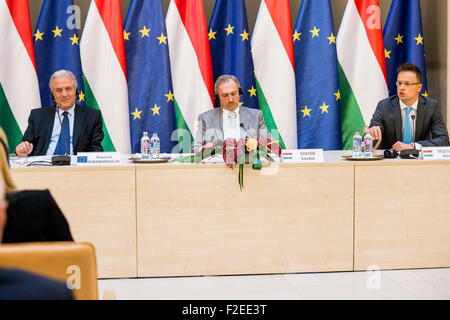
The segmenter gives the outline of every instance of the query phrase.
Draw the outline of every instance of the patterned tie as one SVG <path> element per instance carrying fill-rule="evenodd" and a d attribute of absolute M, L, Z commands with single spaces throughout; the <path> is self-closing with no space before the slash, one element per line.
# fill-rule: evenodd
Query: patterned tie
<path fill-rule="evenodd" d="M 231 128 L 236 128 L 236 123 L 237 113 L 233 111 L 230 111 L 228 115 L 228 116 L 230 123 Z"/>
<path fill-rule="evenodd" d="M 413 107 L 407 107 L 405 108 L 406 112 L 404 120 L 403 139 L 403 143 L 407 144 L 411 144 L 412 142 L 412 131 L 411 124 L 410 115 L 412 108 Z"/>
<path fill-rule="evenodd" d="M 63 115 L 64 118 L 61 125 L 61 130 L 59 138 L 54 153 L 54 155 L 70 155 L 70 128 L 68 116 L 68 112 L 64 111 L 62 115 Z"/>

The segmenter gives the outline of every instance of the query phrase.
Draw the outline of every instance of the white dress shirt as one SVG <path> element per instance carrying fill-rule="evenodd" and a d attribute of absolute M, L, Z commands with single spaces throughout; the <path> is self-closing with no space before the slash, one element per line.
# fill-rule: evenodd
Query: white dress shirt
<path fill-rule="evenodd" d="M 417 99 L 414 104 L 410 106 L 412 109 L 410 113 L 410 117 L 409 119 L 413 133 L 412 131 L 412 138 L 414 142 L 415 140 L 415 133 L 416 127 L 417 113 L 418 99 Z M 405 105 L 400 99 L 400 104 L 402 119 L 402 133 L 405 124 L 404 121 L 405 123 L 406 108 L 409 106 Z M 415 142 L 416 148 L 421 147 L 421 145 Z M 411 116 L 415 116 L 414 123 L 413 122 Z"/>
<path fill-rule="evenodd" d="M 61 130 L 61 125 L 64 118 L 62 114 L 64 111 L 68 111 L 68 115 L 70 130 L 70 154 L 74 155 L 73 150 L 73 131 L 74 123 L 75 109 L 75 105 L 68 110 L 64 110 L 58 109 L 55 113 L 53 129 L 48 149 L 46 155 L 53 155 L 57 145 L 59 138 Z M 59 117 L 58 115 L 59 112 Z"/>
<path fill-rule="evenodd" d="M 223 128 L 224 140 L 231 138 L 238 140 L 241 138 L 240 127 L 239 106 L 233 111 L 230 111 L 223 109 L 223 115 L 222 113 L 223 121 Z"/>

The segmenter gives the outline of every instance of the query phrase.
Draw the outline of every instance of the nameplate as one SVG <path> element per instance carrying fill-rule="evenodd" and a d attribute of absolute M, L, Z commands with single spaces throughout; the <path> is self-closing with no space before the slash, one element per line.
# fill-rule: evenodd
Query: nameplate
<path fill-rule="evenodd" d="M 422 152 L 424 161 L 425 160 L 450 160 L 450 147 L 422 147 Z"/>
<path fill-rule="evenodd" d="M 81 152 L 77 154 L 77 166 L 100 166 L 119 165 L 121 157 L 119 152 L 89 152 L 81 153 Z"/>
<path fill-rule="evenodd" d="M 324 162 L 324 156 L 323 149 L 295 149 L 291 150 L 283 150 L 281 156 L 283 162 L 290 163 L 301 163 L 320 162 Z"/>

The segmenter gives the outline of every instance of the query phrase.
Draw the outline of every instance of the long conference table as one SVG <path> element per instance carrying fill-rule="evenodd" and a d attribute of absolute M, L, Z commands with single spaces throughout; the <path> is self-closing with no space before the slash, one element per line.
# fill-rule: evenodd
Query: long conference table
<path fill-rule="evenodd" d="M 236 167 L 232 170 L 221 164 L 135 164 L 124 160 L 120 165 L 99 167 L 51 167 L 37 166 L 20 168 L 13 164 L 13 176 L 20 189 L 50 189 L 68 220 L 75 240 L 92 242 L 96 249 L 99 278 L 108 278 L 252 274 L 347 271 L 377 269 L 390 269 L 450 267 L 450 161 L 435 161 L 388 159 L 377 161 L 348 161 L 341 158 L 346 152 L 325 152 L 325 161 L 321 163 L 274 163 L 267 165 L 260 171 L 245 167 L 243 192 L 239 188 Z"/>

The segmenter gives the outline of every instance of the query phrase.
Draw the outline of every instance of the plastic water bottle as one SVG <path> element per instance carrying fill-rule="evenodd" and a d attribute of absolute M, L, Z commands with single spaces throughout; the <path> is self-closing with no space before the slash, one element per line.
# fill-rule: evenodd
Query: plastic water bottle
<path fill-rule="evenodd" d="M 159 159 L 160 153 L 160 140 L 157 134 L 158 133 L 153 133 L 153 134 L 150 140 L 150 154 L 152 159 Z"/>
<path fill-rule="evenodd" d="M 141 151 L 142 159 L 148 159 L 150 156 L 150 139 L 148 136 L 148 132 L 143 132 L 143 135 L 141 139 Z"/>
<path fill-rule="evenodd" d="M 353 137 L 353 152 L 352 156 L 353 158 L 357 158 L 362 157 L 362 138 L 360 134 L 360 130 L 355 130 L 355 133 Z"/>
<path fill-rule="evenodd" d="M 368 131 L 364 137 L 364 142 L 363 146 L 364 150 L 363 149 L 364 157 L 370 158 L 371 156 L 372 158 L 373 139 L 374 140 L 370 133 Z"/>

